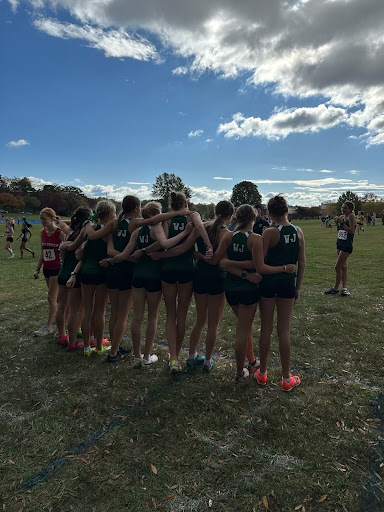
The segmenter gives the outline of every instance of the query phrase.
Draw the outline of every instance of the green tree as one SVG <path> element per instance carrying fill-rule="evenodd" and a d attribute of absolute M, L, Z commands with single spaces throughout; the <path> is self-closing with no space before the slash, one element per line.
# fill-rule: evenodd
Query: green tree
<path fill-rule="evenodd" d="M 170 193 L 173 191 L 180 191 L 184 192 L 188 200 L 191 196 L 191 189 L 183 183 L 182 179 L 174 174 L 163 173 L 163 174 L 156 177 L 156 180 L 152 188 L 152 196 L 162 204 L 164 210 L 168 210 L 170 198 Z"/>
<path fill-rule="evenodd" d="M 341 213 L 341 205 L 347 201 L 350 201 L 354 203 L 355 208 L 355 212 L 357 212 L 361 210 L 361 205 L 362 205 L 361 201 L 357 195 L 351 191 L 346 191 L 346 192 L 339 196 L 337 203 L 337 211 Z"/>
<path fill-rule="evenodd" d="M 10 186 L 11 190 L 13 191 L 17 191 L 25 193 L 27 193 L 35 190 L 32 185 L 31 181 L 26 177 L 22 177 L 24 178 L 15 178 L 11 179 Z"/>
<path fill-rule="evenodd" d="M 261 196 L 256 185 L 249 181 L 242 181 L 234 186 L 232 191 L 231 200 L 235 207 L 237 207 L 243 204 L 249 204 L 253 206 L 257 204 L 261 204 L 262 200 Z"/>
<path fill-rule="evenodd" d="M 36 197 L 32 195 L 27 195 L 23 197 L 25 205 L 26 210 L 32 212 L 32 213 L 36 213 L 36 211 L 40 209 L 40 200 Z"/>

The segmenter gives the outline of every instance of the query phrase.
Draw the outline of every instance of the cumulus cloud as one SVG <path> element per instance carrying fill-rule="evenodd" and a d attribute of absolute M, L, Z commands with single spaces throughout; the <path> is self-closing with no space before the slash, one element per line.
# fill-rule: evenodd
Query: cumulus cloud
<path fill-rule="evenodd" d="M 287 109 L 276 113 L 264 121 L 258 117 L 246 117 L 240 113 L 235 114 L 231 122 L 219 124 L 218 133 L 223 133 L 225 137 L 229 138 L 233 137 L 240 138 L 252 136 L 259 137 L 264 137 L 273 140 L 278 140 L 286 137 L 292 133 L 302 133 L 317 132 L 337 125 L 347 121 L 347 114 L 345 109 L 331 106 L 319 105 L 316 107 L 305 107 L 294 109 Z"/>
<path fill-rule="evenodd" d="M 124 2 L 120 0 L 28 0 L 37 9 L 53 7 L 66 9 L 82 25 L 64 24 L 56 20 L 42 19 L 37 21 L 38 28 L 57 37 L 79 38 L 88 41 L 92 47 L 101 49 L 109 56 L 127 56 L 144 60 L 155 59 L 160 53 L 167 55 L 172 53 L 181 59 L 180 65 L 174 69 L 173 74 L 182 76 L 189 73 L 197 77 L 208 71 L 223 77 L 235 77 L 242 73 L 247 73 L 249 85 L 271 87 L 273 91 L 287 97 L 306 98 L 323 97 L 334 107 L 353 108 L 353 115 L 349 119 L 351 126 L 366 128 L 368 146 L 384 143 L 382 119 L 374 120 L 384 113 L 384 4 L 382 0 L 333 0 L 322 2 L 315 0 L 265 0 L 257 2 L 246 0 L 229 0 L 182 2 L 178 0 L 147 0 L 143 2 Z M 305 114 L 302 120 L 296 120 L 304 133 L 306 124 L 316 132 L 315 124 Z M 277 137 L 285 137 L 284 122 L 281 131 L 277 130 Z M 335 124 L 325 122 L 319 129 L 326 129 Z M 18 0 L 8 0 L 15 9 Z M 288 121 L 288 134 L 294 120 Z M 153 38 L 154 43 L 150 43 L 148 38 Z"/>
<path fill-rule="evenodd" d="M 199 130 L 189 132 L 188 135 L 188 137 L 197 137 L 201 136 L 204 132 L 205 131 L 201 129 L 197 129 Z"/>
<path fill-rule="evenodd" d="M 24 139 L 20 139 L 16 141 L 11 141 L 7 143 L 8 147 L 15 148 L 26 146 L 30 145 L 30 141 Z"/>
<path fill-rule="evenodd" d="M 35 189 L 40 189 L 44 187 L 44 185 L 52 185 L 53 183 L 54 182 L 44 180 L 44 179 L 31 176 L 28 177 L 28 178 Z"/>
<path fill-rule="evenodd" d="M 90 47 L 97 49 L 102 50 L 107 57 L 128 58 L 147 61 L 150 60 L 158 60 L 159 57 L 155 48 L 147 39 L 137 35 L 133 36 L 122 29 L 118 30 L 112 29 L 106 30 L 86 24 L 82 26 L 70 23 L 63 23 L 56 19 L 38 17 L 34 22 L 35 27 L 49 35 L 64 39 L 79 39 L 87 41 Z"/>

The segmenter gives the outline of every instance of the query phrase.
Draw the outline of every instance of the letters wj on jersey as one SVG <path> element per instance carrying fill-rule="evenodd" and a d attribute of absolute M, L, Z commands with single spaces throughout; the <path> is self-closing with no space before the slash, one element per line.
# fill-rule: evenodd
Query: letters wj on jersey
<path fill-rule="evenodd" d="M 284 235 L 284 239 L 286 244 L 291 243 L 295 243 L 296 241 L 297 234 L 295 233 L 291 235 L 288 234 Z"/>
<path fill-rule="evenodd" d="M 127 235 L 127 230 L 118 230 L 117 232 L 117 236 L 120 237 L 126 237 Z"/>
<path fill-rule="evenodd" d="M 234 252 L 238 252 L 243 253 L 244 251 L 244 246 L 245 245 L 241 244 L 242 245 L 234 243 L 233 246 L 233 248 Z"/>
<path fill-rule="evenodd" d="M 147 235 L 143 236 L 139 236 L 140 242 L 141 243 L 148 243 L 149 241 L 149 236 Z"/>
<path fill-rule="evenodd" d="M 185 224 L 183 223 L 173 223 L 173 229 L 176 231 L 183 231 L 185 227 Z"/>

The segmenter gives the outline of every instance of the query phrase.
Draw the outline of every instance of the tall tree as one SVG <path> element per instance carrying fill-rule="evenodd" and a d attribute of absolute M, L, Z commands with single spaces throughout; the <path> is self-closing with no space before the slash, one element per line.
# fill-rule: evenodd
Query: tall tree
<path fill-rule="evenodd" d="M 253 206 L 261 203 L 262 199 L 257 187 L 255 184 L 249 181 L 242 181 L 234 186 L 232 191 L 231 200 L 235 207 L 237 207 L 243 204 L 249 204 Z"/>
<path fill-rule="evenodd" d="M 191 196 L 191 189 L 183 183 L 182 179 L 174 174 L 163 173 L 163 174 L 156 177 L 156 180 L 152 188 L 152 196 L 156 199 L 160 201 L 162 205 L 165 211 L 169 206 L 170 194 L 173 191 L 180 191 L 184 192 L 188 200 Z"/>
<path fill-rule="evenodd" d="M 355 212 L 357 212 L 361 210 L 361 201 L 357 195 L 351 191 L 346 191 L 346 192 L 339 196 L 337 203 L 338 212 L 341 212 L 341 207 L 344 202 L 349 201 L 353 202 L 355 207 Z"/>

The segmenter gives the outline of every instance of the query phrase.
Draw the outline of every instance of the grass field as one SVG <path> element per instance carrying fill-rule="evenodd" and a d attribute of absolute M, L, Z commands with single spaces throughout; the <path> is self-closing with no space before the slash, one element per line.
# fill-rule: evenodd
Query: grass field
<path fill-rule="evenodd" d="M 383 255 L 384 227 L 378 225 L 355 237 L 354 252 L 349 261 L 350 297 L 324 296 L 322 291 L 333 285 L 336 229 L 320 229 L 320 221 L 301 221 L 307 244 L 307 265 L 301 300 L 294 309 L 292 336 L 294 370 L 302 377 L 302 385 L 291 393 L 281 393 L 277 345 L 274 337 L 268 387 L 260 389 L 254 378 L 237 387 L 232 381 L 234 373 L 233 346 L 235 323 L 233 313 L 227 308 L 221 324 L 214 372 L 210 374 L 185 374 L 172 378 L 167 370 L 163 307 L 156 349 L 160 363 L 151 371 L 134 370 L 128 358 L 115 365 L 107 365 L 101 357 L 84 358 L 81 353 L 67 353 L 51 339 L 31 337 L 31 333 L 42 325 L 46 315 L 46 291 L 44 281 L 31 279 L 36 263 L 28 253 L 21 261 L 15 245 L 16 258 L 8 261 L 8 254 L 2 248 L 0 267 L 1 400 L 0 405 L 0 507 L 11 512 L 28 511 L 262 511 L 384 511 L 384 490 L 382 486 L 384 467 L 383 283 Z M 38 250 L 39 227 L 34 225 L 31 248 Z M 190 308 L 188 333 L 194 319 L 194 303 Z M 254 338 L 257 347 L 259 322 L 255 319 Z"/>

